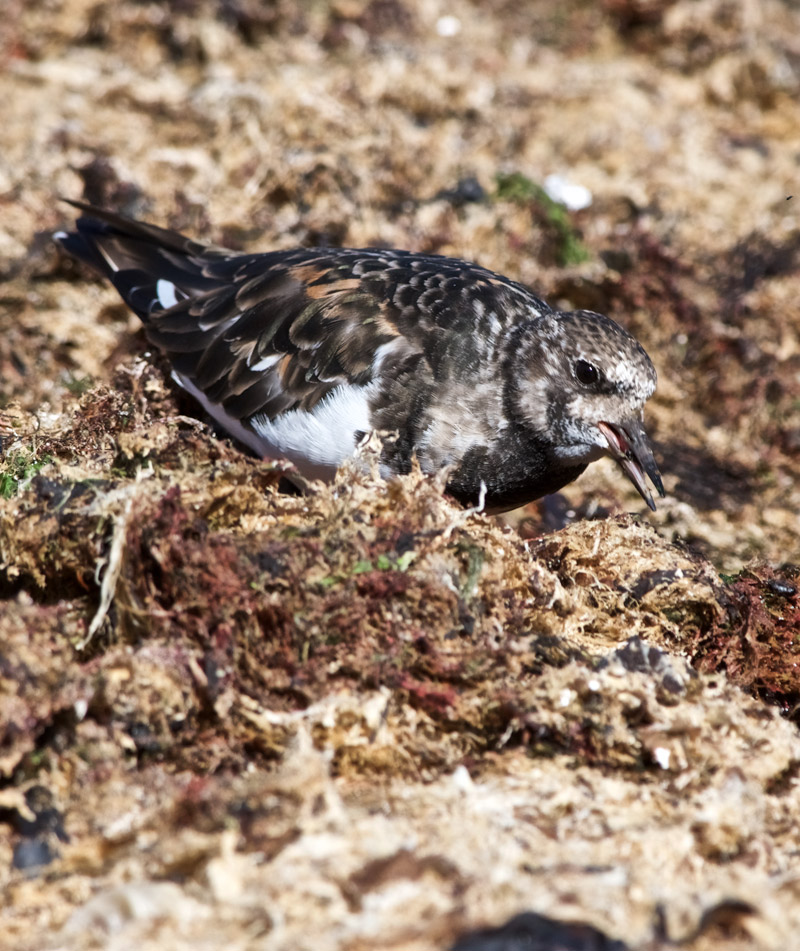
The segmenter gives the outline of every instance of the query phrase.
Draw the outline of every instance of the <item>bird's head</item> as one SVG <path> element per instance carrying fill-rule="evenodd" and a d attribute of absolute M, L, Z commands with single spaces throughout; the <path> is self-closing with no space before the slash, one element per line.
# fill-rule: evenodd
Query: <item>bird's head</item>
<path fill-rule="evenodd" d="M 584 466 L 605 454 L 610 455 L 617 461 L 651 509 L 656 509 L 645 479 L 645 473 L 662 497 L 665 491 L 642 421 L 643 407 L 656 388 L 656 371 L 648 355 L 636 339 L 610 318 L 588 311 L 545 313 L 530 322 L 514 345 L 515 385 L 511 397 L 517 417 L 547 443 L 552 458 L 564 466 Z"/>

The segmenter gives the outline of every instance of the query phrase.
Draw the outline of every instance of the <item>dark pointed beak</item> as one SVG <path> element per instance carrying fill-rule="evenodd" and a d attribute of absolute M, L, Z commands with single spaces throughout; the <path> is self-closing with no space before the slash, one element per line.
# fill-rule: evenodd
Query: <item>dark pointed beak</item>
<path fill-rule="evenodd" d="M 662 480 L 646 433 L 640 419 L 628 419 L 619 424 L 599 421 L 598 427 L 608 443 L 610 453 L 619 463 L 624 471 L 652 511 L 657 510 L 653 498 L 645 479 L 646 474 L 661 497 L 665 496 Z"/>

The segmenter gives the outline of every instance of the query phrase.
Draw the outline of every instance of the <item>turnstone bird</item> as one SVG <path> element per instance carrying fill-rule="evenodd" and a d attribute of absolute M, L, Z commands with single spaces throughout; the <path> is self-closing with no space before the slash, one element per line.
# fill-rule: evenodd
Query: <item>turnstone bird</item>
<path fill-rule="evenodd" d="M 508 510 L 560 489 L 605 453 L 616 459 L 651 509 L 656 509 L 644 474 L 663 497 L 662 481 L 642 423 L 643 405 L 655 390 L 656 372 L 644 348 L 611 318 L 590 311 L 557 312 L 525 287 L 477 265 L 446 257 L 385 249 L 303 248 L 262 253 L 238 253 L 74 201 L 83 212 L 73 232 L 54 235 L 66 252 L 91 264 L 108 279 L 143 322 L 148 339 L 171 358 L 173 376 L 229 434 L 263 457 L 288 459 L 308 478 L 330 478 L 366 434 L 376 430 L 383 436 L 382 475 L 409 472 L 414 455 L 428 474 L 448 467 L 447 490 L 464 505 L 483 502 L 489 512 Z"/>

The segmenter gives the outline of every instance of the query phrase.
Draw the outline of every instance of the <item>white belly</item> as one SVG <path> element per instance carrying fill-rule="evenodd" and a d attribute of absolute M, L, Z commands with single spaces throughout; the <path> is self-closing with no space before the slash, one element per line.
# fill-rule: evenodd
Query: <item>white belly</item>
<path fill-rule="evenodd" d="M 210 401 L 191 381 L 174 372 L 174 377 L 228 433 L 262 457 L 276 459 L 284 458 L 292 462 L 306 478 L 330 480 L 339 466 L 354 453 L 356 447 L 355 432 L 368 433 L 371 429 L 368 404 L 370 387 L 344 384 L 333 390 L 310 411 L 297 409 L 285 412 L 272 419 L 256 415 L 251 420 L 252 429 L 243 425 L 240 420 L 229 415 L 221 405 Z"/>

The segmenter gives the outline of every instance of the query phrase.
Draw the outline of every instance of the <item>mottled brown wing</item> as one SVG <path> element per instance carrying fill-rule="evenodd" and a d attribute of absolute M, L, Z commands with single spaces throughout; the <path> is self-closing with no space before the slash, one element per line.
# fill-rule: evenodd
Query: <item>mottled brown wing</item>
<path fill-rule="evenodd" d="M 166 310 L 153 312 L 147 324 L 148 337 L 171 356 L 176 372 L 189 379 L 212 402 L 222 404 L 229 415 L 245 419 L 257 413 L 273 417 L 291 408 L 311 408 L 333 388 L 343 382 L 361 384 L 369 382 L 376 350 L 400 335 L 395 325 L 387 318 L 388 302 L 364 289 L 359 279 L 339 273 L 343 270 L 327 257 L 308 261 L 306 251 L 300 263 L 293 262 L 294 251 L 213 262 L 204 266 L 204 273 L 225 283 L 200 296 L 187 298 Z"/>
<path fill-rule="evenodd" d="M 272 417 L 294 407 L 310 408 L 341 382 L 367 383 L 376 349 L 400 335 L 387 316 L 388 304 L 382 293 L 383 285 L 353 276 L 353 254 L 345 261 L 339 251 L 300 250 L 259 254 L 241 254 L 193 241 L 179 234 L 73 201 L 85 214 L 77 221 L 77 232 L 56 234 L 56 239 L 69 253 L 86 261 L 107 277 L 144 323 L 148 338 L 171 358 L 176 373 L 235 418 L 245 419 L 257 413 Z"/>
<path fill-rule="evenodd" d="M 232 417 L 245 420 L 257 414 L 272 418 L 292 408 L 310 409 L 339 384 L 365 385 L 374 377 L 376 356 L 391 351 L 392 371 L 409 377 L 423 362 L 432 379 L 441 384 L 446 375 L 479 366 L 499 327 L 550 308 L 522 286 L 475 265 L 448 258 L 377 249 L 304 249 L 256 254 L 240 254 L 196 242 L 176 233 L 77 203 L 87 213 L 77 221 L 77 232 L 56 236 L 68 252 L 91 263 L 108 278 L 144 323 L 149 339 L 171 357 L 176 373 Z"/>

